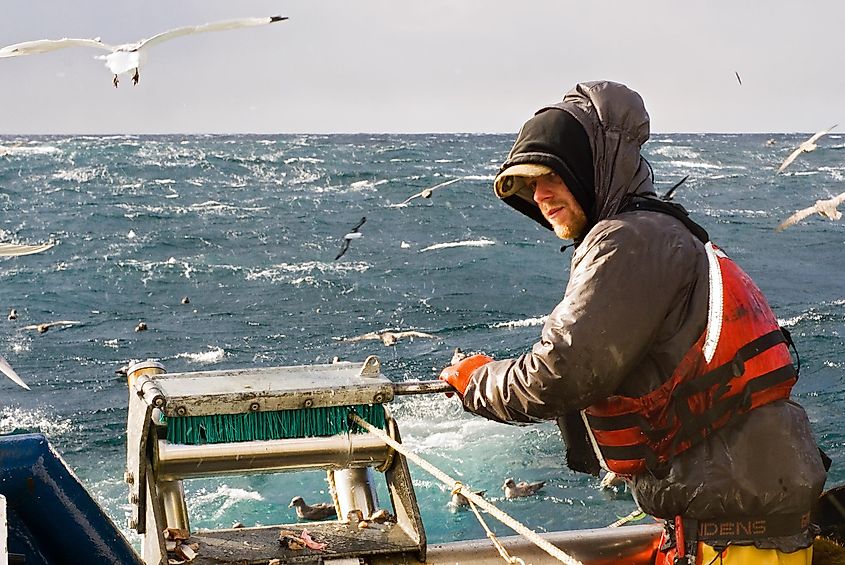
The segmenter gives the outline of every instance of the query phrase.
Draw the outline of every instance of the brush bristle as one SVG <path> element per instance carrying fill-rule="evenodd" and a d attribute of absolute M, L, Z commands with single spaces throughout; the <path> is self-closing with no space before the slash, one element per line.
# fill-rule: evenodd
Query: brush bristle
<path fill-rule="evenodd" d="M 179 416 L 167 418 L 167 441 L 174 444 L 192 445 L 239 442 L 259 440 L 289 439 L 313 437 L 325 437 L 347 432 L 360 433 L 364 430 L 349 420 L 348 414 L 353 411 L 370 424 L 382 429 L 385 427 L 385 412 L 382 404 L 367 405 L 322 407 L 268 412 L 252 412 L 244 414 L 228 414 L 204 416 Z"/>

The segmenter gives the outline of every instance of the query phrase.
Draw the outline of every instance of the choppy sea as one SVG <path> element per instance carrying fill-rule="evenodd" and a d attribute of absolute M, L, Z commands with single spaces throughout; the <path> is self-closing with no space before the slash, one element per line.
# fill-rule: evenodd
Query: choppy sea
<path fill-rule="evenodd" d="M 171 372 L 327 363 L 335 356 L 354 362 L 378 354 L 384 374 L 394 380 L 435 378 L 456 347 L 503 358 L 527 351 L 539 336 L 542 320 L 563 295 L 571 252 L 560 253 L 560 241 L 495 199 L 490 184 L 512 141 L 513 135 L 440 134 L 410 135 L 345 135 L 0 137 L 0 241 L 25 243 L 58 242 L 44 254 L 0 259 L 0 352 L 32 388 L 29 392 L 0 379 L 0 432 L 27 430 L 45 433 L 85 485 L 132 541 L 138 538 L 126 528 L 127 491 L 123 481 L 127 395 L 125 379 L 114 372 L 131 360 L 157 359 Z M 815 216 L 780 233 L 773 229 L 794 210 L 845 191 L 845 139 L 830 134 L 778 176 L 775 168 L 806 135 L 663 134 L 654 136 L 645 149 L 661 192 L 689 174 L 676 195 L 721 247 L 748 271 L 766 293 L 782 324 L 793 332 L 801 357 L 801 376 L 794 395 L 807 410 L 819 442 L 834 461 L 827 486 L 845 481 L 845 224 Z M 599 492 L 597 479 L 566 470 L 559 436 L 552 424 L 512 427 L 463 413 L 457 399 L 436 395 L 400 398 L 392 407 L 405 444 L 451 475 L 479 490 L 529 527 L 541 531 L 604 526 L 635 508 L 627 492 Z M 287 503 L 297 494 L 309 501 L 329 500 L 323 472 L 191 480 L 185 484 L 193 529 L 284 523 L 295 519 Z M 439 542 L 485 536 L 471 512 L 451 512 L 447 487 L 410 464 L 429 540 Z M 539 497 L 504 501 L 500 484 L 507 478 L 548 481 Z M 350 337 L 386 329 L 421 331 L 436 337 L 402 340 L 390 347 L 373 340 L 345 341 Z M 335 261 L 343 235 L 365 216 L 367 220 L 343 257 Z M 463 179 L 401 206 L 395 206 L 419 190 L 459 177 Z M 40 334 L 24 326 L 59 320 L 80 322 Z M 18 320 L 5 320 L 12 307 Z M 149 330 L 133 331 L 142 320 Z M 381 485 L 382 505 L 390 504 Z"/>

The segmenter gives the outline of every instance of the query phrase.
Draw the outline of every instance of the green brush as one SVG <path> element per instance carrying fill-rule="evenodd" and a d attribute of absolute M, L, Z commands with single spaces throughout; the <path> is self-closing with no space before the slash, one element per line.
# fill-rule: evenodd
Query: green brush
<path fill-rule="evenodd" d="M 166 418 L 167 441 L 174 444 L 193 445 L 251 441 L 316 437 L 324 437 L 345 433 L 363 433 L 363 429 L 349 419 L 349 413 L 353 411 L 370 424 L 381 429 L 385 428 L 385 410 L 382 404 L 320 407 L 275 411 L 197 416 L 174 416 Z"/>

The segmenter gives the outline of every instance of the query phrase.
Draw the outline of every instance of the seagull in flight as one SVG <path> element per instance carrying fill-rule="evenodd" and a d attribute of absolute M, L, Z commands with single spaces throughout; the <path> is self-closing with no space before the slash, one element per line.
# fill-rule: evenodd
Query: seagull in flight
<path fill-rule="evenodd" d="M 347 341 L 374 340 L 381 340 L 385 346 L 390 346 L 395 345 L 399 339 L 405 338 L 409 338 L 413 341 L 414 338 L 435 338 L 438 336 L 418 331 L 399 331 L 395 332 L 389 331 L 371 332 L 358 336 L 344 339 Z"/>
<path fill-rule="evenodd" d="M 362 217 L 358 224 L 353 227 L 350 232 L 344 235 L 343 240 L 343 244 L 341 249 L 337 255 L 334 260 L 340 259 L 347 251 L 349 247 L 351 240 L 360 238 L 364 235 L 358 231 L 361 227 L 366 221 L 366 217 Z"/>
<path fill-rule="evenodd" d="M 21 379 L 10 365 L 6 360 L 6 359 L 0 356 L 0 371 L 6 376 L 14 382 L 23 388 L 27 390 L 31 390 L 29 386 Z"/>
<path fill-rule="evenodd" d="M 0 243 L 0 256 L 15 256 L 26 255 L 40 252 L 48 249 L 54 246 L 54 243 L 35 245 L 29 245 L 6 243 Z M 0 371 L 15 383 L 29 391 L 30 388 L 17 374 L 7 361 L 0 355 Z M 17 312 L 13 308 L 8 315 L 8 320 L 13 320 L 17 319 Z"/>
<path fill-rule="evenodd" d="M 738 72 L 736 71 L 735 70 L 735 75 L 738 82 L 740 86 L 742 85 L 742 81 Z"/>
<path fill-rule="evenodd" d="M 52 322 L 37 324 L 28 325 L 21 328 L 23 330 L 36 330 L 40 334 L 46 333 L 51 327 L 58 326 L 67 327 L 80 324 L 80 321 L 66 320 L 61 320 Z"/>
<path fill-rule="evenodd" d="M 425 189 L 409 197 L 405 200 L 396 206 L 404 206 L 416 198 L 423 198 L 428 199 L 432 197 L 432 192 L 436 189 L 444 187 L 457 182 L 464 179 L 464 177 L 459 177 L 438 184 L 431 187 Z"/>
<path fill-rule="evenodd" d="M 16 256 L 27 255 L 41 252 L 51 248 L 56 244 L 54 243 L 43 244 L 37 245 L 30 245 L 7 243 L 0 243 L 0 256 Z"/>
<path fill-rule="evenodd" d="M 679 181 L 672 186 L 661 198 L 662 200 L 666 201 L 670 201 L 673 199 L 675 191 L 688 179 L 689 175 L 686 175 Z"/>
<path fill-rule="evenodd" d="M 816 141 L 836 127 L 838 125 L 834 125 L 827 129 L 817 132 L 807 140 L 801 143 L 783 162 L 777 170 L 776 174 L 780 173 L 790 164 L 803 152 L 811 152 L 817 148 Z"/>
<path fill-rule="evenodd" d="M 843 214 L 836 208 L 845 201 L 845 192 L 840 194 L 829 199 L 817 200 L 813 206 L 798 211 L 793 214 L 782 222 L 776 229 L 776 231 L 781 231 L 816 213 L 831 220 L 837 220 L 841 218 Z"/>
<path fill-rule="evenodd" d="M 282 21 L 289 18 L 280 16 L 235 19 L 197 25 L 175 28 L 135 42 L 118 45 L 105 44 L 98 38 L 89 39 L 79 38 L 65 38 L 54 40 L 46 39 L 23 42 L 0 48 L 0 58 L 39 54 L 71 47 L 88 47 L 108 51 L 108 55 L 102 55 L 95 57 L 104 61 L 107 68 L 114 74 L 113 85 L 117 88 L 119 81 L 117 76 L 134 70 L 132 78 L 134 84 L 138 84 L 140 67 L 146 60 L 147 50 L 152 46 L 183 35 L 258 26 Z"/>

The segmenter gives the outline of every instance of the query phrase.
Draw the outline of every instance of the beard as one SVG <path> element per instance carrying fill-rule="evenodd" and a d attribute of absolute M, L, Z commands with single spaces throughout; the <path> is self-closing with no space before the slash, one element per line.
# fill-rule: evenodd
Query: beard
<path fill-rule="evenodd" d="M 570 217 L 566 222 L 555 221 L 547 219 L 552 226 L 558 238 L 566 240 L 574 240 L 582 235 L 587 223 L 586 215 L 580 207 L 569 209 Z"/>

